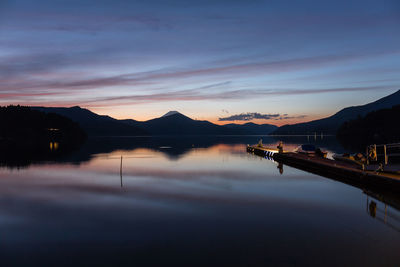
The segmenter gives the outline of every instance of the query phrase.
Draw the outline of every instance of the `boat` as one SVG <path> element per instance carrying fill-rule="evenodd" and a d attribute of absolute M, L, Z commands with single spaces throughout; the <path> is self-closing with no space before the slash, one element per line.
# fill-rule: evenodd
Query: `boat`
<path fill-rule="evenodd" d="M 301 154 L 305 154 L 308 156 L 322 157 L 325 158 L 327 157 L 327 152 L 323 151 L 319 148 L 311 144 L 304 144 L 296 148 L 294 152 Z"/>
<path fill-rule="evenodd" d="M 353 154 L 345 153 L 343 154 L 334 154 L 332 157 L 334 160 L 339 161 L 345 162 L 361 166 L 364 164 L 366 164 L 366 158 L 363 154 L 359 153 Z"/>

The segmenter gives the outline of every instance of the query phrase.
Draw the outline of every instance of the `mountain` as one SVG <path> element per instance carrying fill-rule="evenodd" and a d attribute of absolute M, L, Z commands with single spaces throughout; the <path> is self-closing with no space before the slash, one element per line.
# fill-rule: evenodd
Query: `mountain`
<path fill-rule="evenodd" d="M 265 135 L 269 134 L 278 128 L 277 126 L 269 124 L 260 124 L 250 123 L 246 123 L 241 125 L 237 124 L 230 124 L 222 125 L 225 127 L 230 129 L 235 130 L 241 131 L 249 135 Z"/>
<path fill-rule="evenodd" d="M 143 122 L 128 120 L 124 121 L 130 125 L 142 128 L 153 135 L 264 135 L 268 134 L 277 128 L 277 126 L 266 124 L 260 125 L 252 123 L 248 123 L 241 125 L 235 124 L 217 125 L 207 121 L 194 120 L 176 111 L 170 111 L 161 117 Z"/>
<path fill-rule="evenodd" d="M 110 116 L 99 115 L 88 110 L 76 106 L 68 108 L 62 107 L 32 107 L 32 109 L 41 111 L 47 113 L 55 113 L 66 117 L 78 123 L 85 131 L 88 135 L 93 136 L 123 136 L 132 135 L 136 136 L 141 135 L 148 135 L 148 133 L 142 129 L 132 125 L 128 125 L 122 121 L 109 117 Z"/>
<path fill-rule="evenodd" d="M 326 118 L 303 123 L 281 126 L 271 134 L 278 135 L 284 135 L 307 134 L 312 134 L 315 132 L 319 133 L 322 132 L 325 134 L 335 134 L 340 126 L 345 122 L 356 118 L 359 116 L 364 116 L 368 113 L 374 111 L 386 108 L 390 108 L 396 105 L 400 104 L 400 90 L 388 96 L 382 98 L 374 102 L 365 105 L 348 107 L 341 110 L 332 116 Z"/>
<path fill-rule="evenodd" d="M 172 115 L 179 114 L 179 112 L 177 111 L 170 111 L 168 112 L 161 117 L 166 117 Z"/>
<path fill-rule="evenodd" d="M 49 160 L 69 153 L 83 144 L 87 137 L 84 131 L 79 127 L 78 123 L 74 122 L 70 119 L 58 114 L 41 112 L 24 106 L 8 106 L 6 107 L 0 107 L 0 124 L 7 127 L 0 127 L 0 166 L 4 166 L 17 167 L 29 165 L 31 161 L 44 160 Z"/>
<path fill-rule="evenodd" d="M 119 120 L 106 116 L 97 114 L 85 109 L 76 106 L 71 108 L 55 107 L 31 107 L 34 109 L 48 113 L 54 113 L 62 115 L 80 124 L 83 129 L 91 136 L 126 136 L 130 135 L 134 136 L 141 135 L 214 135 L 265 135 L 271 132 L 276 126 L 266 124 L 260 125 L 252 123 L 248 123 L 243 125 L 231 124 L 222 126 L 214 124 L 208 121 L 194 120 L 176 111 L 170 111 L 161 117 L 145 121 L 138 121 L 131 119 Z"/>
<path fill-rule="evenodd" d="M 140 122 L 132 120 L 124 120 L 124 122 L 130 125 L 142 128 L 143 129 L 153 135 L 220 135 L 239 134 L 240 132 L 226 128 L 222 126 L 217 125 L 207 121 L 194 120 L 178 112 L 174 111 L 170 111 L 161 117 L 150 120 L 144 122 Z"/>
<path fill-rule="evenodd" d="M 400 105 L 396 105 L 389 109 L 382 109 L 368 113 L 365 117 L 359 117 L 356 119 L 343 123 L 337 132 L 337 138 L 344 146 L 365 148 L 368 144 L 381 144 L 396 143 L 400 142 L 400 125 L 396 122 L 400 116 Z"/>

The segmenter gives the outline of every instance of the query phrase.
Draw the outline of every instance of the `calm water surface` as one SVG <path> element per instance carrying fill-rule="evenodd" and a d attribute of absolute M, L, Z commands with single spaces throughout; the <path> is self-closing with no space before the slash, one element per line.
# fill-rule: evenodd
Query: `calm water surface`
<path fill-rule="evenodd" d="M 380 202 L 375 194 L 368 195 L 360 189 L 326 178 L 285 166 L 281 175 L 276 162 L 246 153 L 244 144 L 257 142 L 259 137 L 215 138 L 194 141 L 192 137 L 183 139 L 155 138 L 151 139 L 129 138 L 111 140 L 105 139 L 91 141 L 77 153 L 53 162 L 41 162 L 18 168 L 8 166 L 0 167 L 0 254 L 3 266 L 22 265 L 52 266 L 71 265 L 141 266 L 145 265 L 218 266 L 312 265 L 325 266 L 400 266 L 400 215 L 398 207 Z M 327 137 L 316 142 L 329 150 L 342 152 L 342 148 Z M 286 141 L 288 146 L 295 146 L 303 140 Z M 273 144 L 277 141 L 265 138 L 265 142 Z"/>

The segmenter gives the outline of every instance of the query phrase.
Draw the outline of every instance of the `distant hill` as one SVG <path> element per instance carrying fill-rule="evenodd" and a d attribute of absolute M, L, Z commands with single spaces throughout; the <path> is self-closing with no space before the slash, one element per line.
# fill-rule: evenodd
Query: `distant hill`
<path fill-rule="evenodd" d="M 250 123 L 246 123 L 241 125 L 237 124 L 227 124 L 223 126 L 225 127 L 234 130 L 236 130 L 244 132 L 249 135 L 266 135 L 272 132 L 278 128 L 277 126 L 269 124 L 260 124 Z"/>
<path fill-rule="evenodd" d="M 32 109 L 37 110 L 48 113 L 55 113 L 67 117 L 76 122 L 86 131 L 88 135 L 95 136 L 137 136 L 148 135 L 148 132 L 142 129 L 135 126 L 129 125 L 119 120 L 109 117 L 110 116 L 99 115 L 86 109 L 77 106 L 68 108 L 62 107 L 32 107 Z"/>
<path fill-rule="evenodd" d="M 74 143 L 75 142 L 82 142 L 86 137 L 85 132 L 81 129 L 77 123 L 66 117 L 55 113 L 46 113 L 23 106 L 9 106 L 5 107 L 0 107 L 0 123 L 3 127 L 0 128 L 0 138 L 3 140 L 14 140 L 25 143 L 31 140 L 42 139 L 47 143 L 51 139 L 58 142 L 62 141 Z"/>
<path fill-rule="evenodd" d="M 211 123 L 207 121 L 202 121 L 194 120 L 180 113 L 173 113 L 169 112 L 169 115 L 165 115 L 159 118 L 154 119 L 146 121 L 143 125 L 144 129 L 155 135 L 201 135 L 224 134 L 229 134 L 229 131 L 221 126 Z"/>
<path fill-rule="evenodd" d="M 361 147 L 363 148 L 370 144 L 379 144 L 396 143 L 400 142 L 400 126 L 398 122 L 400 115 L 400 105 L 397 105 L 389 109 L 383 109 L 369 113 L 365 116 L 343 123 L 337 132 L 337 137 L 340 142 L 346 146 Z"/>
<path fill-rule="evenodd" d="M 65 108 L 32 107 L 33 109 L 49 113 L 56 113 L 69 118 L 74 121 L 79 123 L 84 130 L 91 136 L 117 136 L 160 135 L 255 135 L 266 135 L 276 128 L 276 126 L 267 124 L 260 125 L 252 123 L 248 123 L 243 125 L 231 124 L 222 126 L 214 124 L 208 121 L 194 120 L 176 111 L 171 111 L 158 118 L 146 121 L 138 121 L 131 119 L 119 120 L 106 116 L 99 115 L 88 110 L 75 106 L 77 107 Z"/>
<path fill-rule="evenodd" d="M 398 91 L 390 95 L 368 104 L 359 106 L 348 107 L 341 110 L 332 116 L 326 118 L 303 123 L 281 126 L 271 134 L 278 135 L 308 134 L 312 134 L 315 132 L 319 133 L 322 132 L 325 134 L 335 134 L 340 126 L 345 122 L 356 118 L 359 116 L 365 116 L 367 113 L 381 109 L 390 108 L 396 105 L 400 104 L 400 89 Z"/>
<path fill-rule="evenodd" d="M 77 148 L 85 141 L 87 137 L 85 132 L 79 127 L 78 123 L 58 114 L 41 112 L 28 107 L 18 106 L 8 106 L 6 107 L 0 107 L 0 137 L 0 166 L 4 164 L 11 166 L 22 166 L 27 164 L 32 160 L 48 159 L 68 153 Z"/>
<path fill-rule="evenodd" d="M 170 111 L 168 112 L 161 117 L 166 117 L 172 115 L 179 114 L 179 112 L 177 111 Z"/>
<path fill-rule="evenodd" d="M 142 128 L 153 135 L 265 135 L 277 128 L 277 126 L 266 124 L 260 125 L 252 123 L 248 123 L 243 125 L 234 124 L 222 125 L 217 125 L 207 121 L 194 120 L 176 111 L 170 111 L 161 117 L 143 122 L 131 120 L 124 120 L 127 124 Z"/>
<path fill-rule="evenodd" d="M 125 120 L 125 123 L 137 127 L 141 128 L 153 135 L 219 135 L 240 134 L 241 132 L 236 130 L 232 130 L 212 123 L 207 121 L 194 120 L 178 112 L 174 111 L 170 111 L 161 117 L 150 120 L 143 122 L 139 122 L 131 120 Z"/>

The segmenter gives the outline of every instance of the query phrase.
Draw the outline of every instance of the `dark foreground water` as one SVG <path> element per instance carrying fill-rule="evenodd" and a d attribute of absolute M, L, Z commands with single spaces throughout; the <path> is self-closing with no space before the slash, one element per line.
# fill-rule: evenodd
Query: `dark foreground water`
<path fill-rule="evenodd" d="M 91 140 L 77 153 L 61 158 L 56 162 L 38 162 L 21 166 L 3 166 L 0 170 L 0 257 L 2 266 L 76 266 L 80 265 L 133 266 L 269 266 L 293 265 L 316 266 L 400 266 L 400 215 L 397 196 L 387 197 L 389 205 L 377 200 L 383 196 L 328 179 L 285 166 L 281 175 L 275 162 L 245 153 L 245 143 L 257 143 L 259 137 L 217 137 L 198 139 L 191 137 L 178 139 L 168 138 L 127 138 Z M 334 152 L 343 150 L 335 141 L 326 137 L 316 143 Z M 306 142 L 305 137 L 285 140 L 286 145 L 294 147 L 298 143 Z M 265 138 L 264 143 L 273 143 L 277 140 Z"/>

